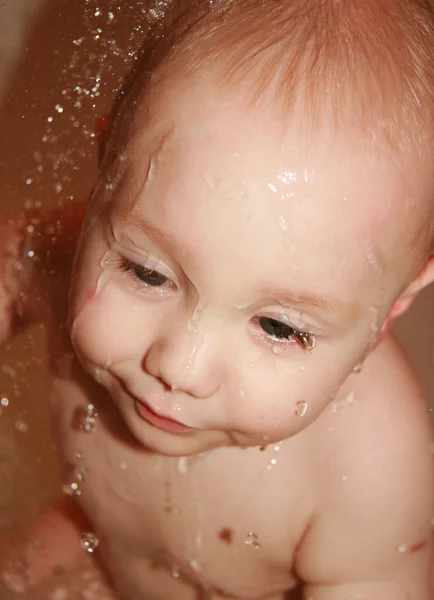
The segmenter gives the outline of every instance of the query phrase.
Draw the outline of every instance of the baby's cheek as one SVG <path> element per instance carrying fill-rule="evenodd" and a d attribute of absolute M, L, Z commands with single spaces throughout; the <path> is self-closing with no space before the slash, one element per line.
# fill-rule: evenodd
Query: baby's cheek
<path fill-rule="evenodd" d="M 116 362 L 138 358 L 145 352 L 147 343 L 147 336 L 143 326 L 143 317 L 134 305 L 125 301 L 124 295 L 118 292 L 113 285 L 108 284 L 100 295 L 90 291 L 84 295 L 85 300 L 79 313 L 73 316 L 71 331 L 71 337 L 74 345 L 82 359 L 93 364 L 104 366 Z"/>

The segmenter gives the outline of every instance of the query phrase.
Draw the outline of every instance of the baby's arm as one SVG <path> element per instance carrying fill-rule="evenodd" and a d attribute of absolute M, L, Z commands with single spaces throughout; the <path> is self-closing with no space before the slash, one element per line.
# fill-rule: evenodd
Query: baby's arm
<path fill-rule="evenodd" d="M 33 320 L 43 320 L 50 311 L 51 287 L 55 287 L 56 274 L 67 271 L 67 264 L 71 262 L 76 242 L 80 229 L 85 207 L 85 203 L 76 203 L 49 210 L 32 210 L 14 213 L 0 214 L 0 345 L 6 341 L 21 325 Z"/>
<path fill-rule="evenodd" d="M 86 519 L 71 498 L 64 498 L 46 509 L 37 519 L 26 533 L 24 538 L 17 540 L 15 533 L 12 542 L 7 544 L 7 553 L 1 553 L 0 570 L 0 597 L 5 600 L 9 599 L 9 591 L 15 598 L 15 594 L 25 594 L 26 598 L 41 597 L 49 599 L 63 596 L 61 590 L 68 589 L 68 600 L 114 600 L 114 596 L 110 585 L 103 572 L 90 554 L 86 554 L 80 544 L 80 534 L 91 530 Z"/>
<path fill-rule="evenodd" d="M 379 358 L 367 362 L 362 385 L 355 391 L 360 407 L 358 412 L 353 411 L 353 425 L 336 414 L 334 424 L 335 446 L 331 462 L 337 466 L 327 484 L 320 508 L 299 556 L 299 565 L 305 582 L 304 597 L 319 600 L 347 600 L 354 597 L 363 600 L 433 600 L 431 574 L 433 551 L 434 480 L 432 446 L 432 432 L 427 408 L 410 369 L 394 343 L 388 340 L 379 349 Z"/>
<path fill-rule="evenodd" d="M 432 584 L 430 575 L 433 555 L 432 532 L 426 501 L 413 495 L 413 502 L 408 497 L 408 490 L 402 489 L 401 493 L 407 495 L 405 503 L 397 496 L 388 496 L 387 505 L 378 506 L 376 512 L 370 512 L 369 506 L 360 506 L 360 513 L 354 512 L 352 518 L 353 522 L 341 523 L 340 527 L 348 530 L 348 535 L 343 531 L 339 531 L 337 522 L 334 537 L 330 537 L 329 552 L 335 555 L 340 564 L 322 577 L 314 576 L 304 587 L 304 598 L 318 600 L 347 600 L 351 598 L 371 600 L 432 600 Z M 383 532 L 383 538 L 378 532 Z"/>

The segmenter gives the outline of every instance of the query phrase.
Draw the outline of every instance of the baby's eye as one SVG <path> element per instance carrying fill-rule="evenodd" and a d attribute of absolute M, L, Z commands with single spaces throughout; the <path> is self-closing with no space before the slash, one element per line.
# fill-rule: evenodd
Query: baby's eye
<path fill-rule="evenodd" d="M 295 329 L 290 326 L 284 323 L 274 319 L 266 317 L 259 317 L 258 321 L 260 325 L 265 332 L 272 337 L 276 339 L 291 339 L 294 337 Z"/>
<path fill-rule="evenodd" d="M 125 271 L 131 272 L 136 279 L 147 286 L 152 287 L 176 287 L 174 283 L 167 277 L 158 271 L 138 264 L 124 258 L 122 262 L 122 270 Z"/>
<path fill-rule="evenodd" d="M 297 342 L 306 349 L 311 350 L 315 344 L 315 338 L 312 334 L 300 331 L 289 325 L 281 321 L 268 317 L 262 316 L 258 318 L 258 323 L 265 333 L 276 342 L 284 342 L 285 340 Z"/>

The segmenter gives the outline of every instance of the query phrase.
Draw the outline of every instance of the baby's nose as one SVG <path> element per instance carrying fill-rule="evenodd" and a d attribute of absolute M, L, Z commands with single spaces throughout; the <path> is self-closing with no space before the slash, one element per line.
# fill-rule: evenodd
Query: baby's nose
<path fill-rule="evenodd" d="M 192 328 L 185 323 L 180 327 L 170 327 L 160 332 L 158 336 L 153 342 L 143 360 L 143 367 L 146 372 L 161 381 L 166 389 L 177 390 L 198 398 L 209 398 L 221 387 L 224 375 L 222 341 L 219 332 Z"/>

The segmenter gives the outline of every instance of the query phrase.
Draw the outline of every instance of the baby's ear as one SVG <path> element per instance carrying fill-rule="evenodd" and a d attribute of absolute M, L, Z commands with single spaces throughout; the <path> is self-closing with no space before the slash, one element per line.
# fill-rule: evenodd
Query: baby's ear
<path fill-rule="evenodd" d="M 391 308 L 381 328 L 377 337 L 377 343 L 381 340 L 393 324 L 396 319 L 407 311 L 421 290 L 434 282 L 434 255 L 428 259 L 423 268 L 416 277 L 401 294 Z"/>
<path fill-rule="evenodd" d="M 382 340 L 393 324 L 396 319 L 407 311 L 421 290 L 434 282 L 434 255 L 428 259 L 423 268 L 416 277 L 401 294 L 391 308 L 386 318 L 377 335 L 375 342 L 372 347 L 373 350 Z"/>
<path fill-rule="evenodd" d="M 421 290 L 434 282 L 434 256 L 431 256 L 426 262 L 423 268 L 416 277 L 401 294 L 392 307 L 388 317 L 393 321 L 398 317 L 406 312 L 409 308 Z"/>

